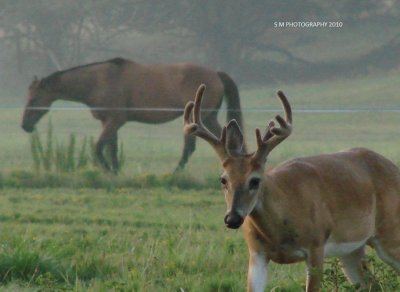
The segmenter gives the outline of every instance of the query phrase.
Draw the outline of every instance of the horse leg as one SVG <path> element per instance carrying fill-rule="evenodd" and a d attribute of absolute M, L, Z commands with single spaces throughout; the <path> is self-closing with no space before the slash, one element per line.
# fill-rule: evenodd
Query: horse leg
<path fill-rule="evenodd" d="M 178 171 L 182 170 L 192 154 L 195 150 L 195 140 L 196 142 L 195 136 L 189 135 L 185 135 L 184 138 L 184 147 L 183 149 L 181 158 L 174 172 L 178 172 Z M 217 119 L 218 112 L 216 111 L 214 112 L 213 112 L 205 118 L 204 123 L 207 128 L 214 134 L 218 137 L 219 137 L 222 130 L 222 129 Z"/>
<path fill-rule="evenodd" d="M 175 173 L 183 169 L 189 158 L 193 152 L 194 152 L 195 148 L 196 137 L 191 135 L 185 135 L 184 138 L 184 145 L 181 158 L 174 172 Z"/>
<path fill-rule="evenodd" d="M 108 171 L 112 170 L 116 173 L 118 169 L 117 148 L 117 130 L 121 127 L 123 123 L 119 123 L 113 120 L 108 121 L 103 123 L 103 130 L 100 136 L 96 145 L 96 155 L 100 163 L 104 169 Z M 112 162 L 112 169 L 104 156 L 104 150 L 105 146 L 108 146 Z"/>
<path fill-rule="evenodd" d="M 119 163 L 117 155 L 118 151 L 118 136 L 117 131 L 116 131 L 114 136 L 110 138 L 108 145 L 108 149 L 111 160 L 112 167 L 112 171 L 116 174 L 118 173 L 119 169 Z"/>
<path fill-rule="evenodd" d="M 190 157 L 195 150 L 195 136 L 188 135 L 184 135 L 184 146 L 181 158 L 174 172 L 176 173 L 177 171 L 182 170 Z M 209 115 L 208 115 L 204 121 L 205 126 L 214 134 L 218 137 L 219 137 L 222 130 L 222 129 L 217 119 L 217 112 L 213 112 Z"/>
<path fill-rule="evenodd" d="M 106 171 L 110 171 L 110 167 L 103 154 L 103 150 L 106 144 L 106 140 L 105 142 L 101 135 L 96 144 L 96 155 L 97 159 L 100 164 Z"/>

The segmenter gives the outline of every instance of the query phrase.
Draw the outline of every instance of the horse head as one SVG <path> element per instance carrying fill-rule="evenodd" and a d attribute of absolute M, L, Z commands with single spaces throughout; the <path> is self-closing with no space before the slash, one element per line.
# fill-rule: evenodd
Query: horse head
<path fill-rule="evenodd" d="M 29 133 L 33 131 L 36 124 L 49 110 L 50 105 L 54 100 L 53 94 L 49 85 L 43 80 L 38 80 L 36 76 L 32 82 L 29 87 L 26 105 L 24 110 L 22 122 L 22 127 L 25 131 Z"/>

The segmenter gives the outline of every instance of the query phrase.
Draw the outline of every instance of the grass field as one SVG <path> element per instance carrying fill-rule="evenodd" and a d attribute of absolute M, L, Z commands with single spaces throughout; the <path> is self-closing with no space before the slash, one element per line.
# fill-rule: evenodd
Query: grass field
<path fill-rule="evenodd" d="M 247 266 L 247 251 L 241 232 L 226 229 L 223 225 L 224 199 L 212 189 L 204 189 L 200 191 L 184 191 L 177 189 L 154 188 L 150 189 L 119 189 L 109 193 L 105 190 L 60 188 L 35 190 L 19 189 L 4 189 L 0 191 L 1 230 L 0 239 L 0 259 L 1 291 L 55 291 L 59 290 L 92 291 L 244 291 Z M 301 291 L 305 280 L 305 268 L 303 264 L 285 266 L 273 264 L 269 267 L 269 280 L 268 291 Z M 399 279 L 380 264 L 375 267 L 386 287 L 400 287 Z M 331 265 L 327 274 L 324 291 L 333 291 L 336 282 L 342 284 L 343 276 Z M 396 291 L 383 289 L 377 291 Z"/>
<path fill-rule="evenodd" d="M 184 173 L 204 182 L 194 189 L 160 185 L 145 187 L 134 184 L 130 187 L 85 188 L 72 184 L 68 187 L 28 188 L 18 184 L 0 189 L 0 291 L 53 291 L 57 290 L 100 291 L 244 291 L 247 266 L 247 249 L 240 231 L 227 230 L 222 222 L 225 209 L 223 197 L 212 180 L 217 180 L 220 167 L 215 155 L 207 144 L 199 140 L 197 149 Z M 270 166 L 291 158 L 325 152 L 331 152 L 358 146 L 370 147 L 400 164 L 400 113 L 365 112 L 353 113 L 312 113 L 296 112 L 296 109 L 400 108 L 398 85 L 400 71 L 395 71 L 348 80 L 336 80 L 313 84 L 280 84 L 273 87 L 241 87 L 242 107 L 248 109 L 260 108 L 273 109 L 281 108 L 274 92 L 280 87 L 287 94 L 295 110 L 293 135 L 271 154 Z M 167 124 L 154 126 L 132 123 L 126 124 L 120 132 L 120 137 L 124 144 L 126 164 L 119 179 L 145 179 L 154 174 L 156 179 L 172 172 L 180 156 L 182 124 L 180 119 Z M 0 137 L 1 141 L 0 170 L 2 181 L 23 170 L 35 176 L 30 155 L 29 136 L 20 129 L 21 109 L 1 110 Z M 87 111 L 52 111 L 39 123 L 38 130 L 41 135 L 45 134 L 50 116 L 54 126 L 56 139 L 63 144 L 71 133 L 76 133 L 79 142 L 86 136 L 97 136 L 101 128 Z M 271 265 L 269 289 L 280 287 L 273 291 L 300 291 L 304 285 L 305 274 L 303 265 L 282 266 Z M 255 146 L 254 128 L 264 126 L 276 113 L 246 111 L 244 115 L 246 136 L 251 147 Z M 325 286 L 325 291 L 332 291 L 330 286 Z M 226 120 L 222 112 L 221 121 Z"/>
<path fill-rule="evenodd" d="M 223 226 L 224 203 L 222 197 L 217 195 L 214 190 L 191 191 L 171 190 L 158 188 L 141 190 L 123 189 L 111 192 L 88 189 L 73 190 L 69 189 L 48 190 L 4 190 L 0 192 L 1 219 L 2 231 L 0 237 L 2 242 L 0 268 L 4 287 L 9 289 L 38 287 L 50 290 L 57 288 L 96 291 L 106 291 L 111 288 L 117 291 L 177 291 L 181 288 L 185 291 L 243 291 L 247 266 L 247 251 L 240 231 L 231 232 Z M 272 274 L 273 281 L 271 288 L 285 278 L 288 270 L 275 265 Z M 292 266 L 289 270 L 294 281 L 300 279 L 304 268 Z"/>

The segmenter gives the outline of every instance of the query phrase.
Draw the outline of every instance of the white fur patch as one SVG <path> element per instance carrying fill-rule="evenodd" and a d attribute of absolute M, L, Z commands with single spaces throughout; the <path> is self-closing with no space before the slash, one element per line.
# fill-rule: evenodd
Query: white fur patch
<path fill-rule="evenodd" d="M 252 264 L 249 268 L 249 283 L 252 289 L 251 291 L 256 292 L 264 292 L 265 288 L 267 284 L 267 263 L 264 254 L 262 254 L 254 253 L 250 255 L 252 258 Z"/>
<path fill-rule="evenodd" d="M 307 258 L 309 253 L 308 253 L 306 249 L 300 248 L 301 249 L 294 250 L 292 253 L 293 256 L 306 259 Z"/>
<path fill-rule="evenodd" d="M 366 243 L 367 239 L 360 241 L 353 242 L 339 243 L 335 242 L 332 240 L 328 239 L 324 247 L 324 255 L 327 257 L 333 257 L 347 255 L 363 246 Z"/>

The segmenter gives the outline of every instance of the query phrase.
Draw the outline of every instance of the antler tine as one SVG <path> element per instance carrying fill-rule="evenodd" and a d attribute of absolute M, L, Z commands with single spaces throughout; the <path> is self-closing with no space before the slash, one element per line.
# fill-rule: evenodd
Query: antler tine
<path fill-rule="evenodd" d="M 278 91 L 277 94 L 280 100 L 284 110 L 285 115 L 285 119 L 279 115 L 276 116 L 275 119 L 278 123 L 280 127 L 275 127 L 275 122 L 271 121 L 268 125 L 265 134 L 261 137 L 260 129 L 256 129 L 256 136 L 258 148 L 254 155 L 257 160 L 264 160 L 265 158 L 273 149 L 290 135 L 292 131 L 292 113 L 290 104 L 287 98 L 282 91 Z"/>
<path fill-rule="evenodd" d="M 226 127 L 223 128 L 220 139 L 219 139 L 205 127 L 202 121 L 201 116 L 201 107 L 203 95 L 206 88 L 205 84 L 201 84 L 196 92 L 195 101 L 191 101 L 186 104 L 184 112 L 184 133 L 194 135 L 199 137 L 207 141 L 216 151 L 222 160 L 226 159 L 227 153 L 225 148 L 226 132 Z"/>
<path fill-rule="evenodd" d="M 278 96 L 284 109 L 285 114 L 285 118 L 288 123 L 292 124 L 292 112 L 290 104 L 287 98 L 283 92 L 284 91 L 279 90 L 277 93 Z"/>

